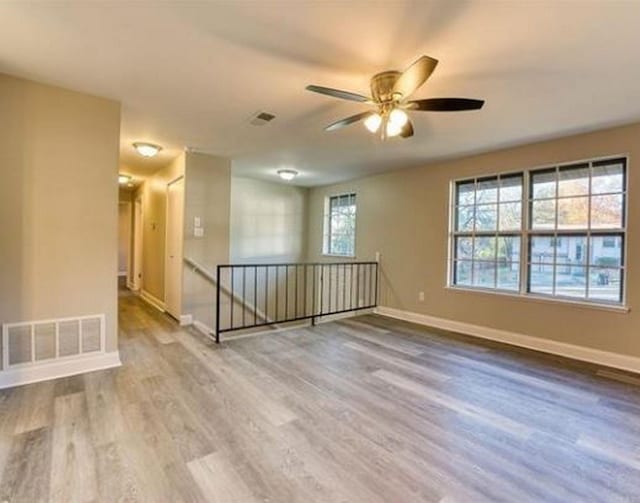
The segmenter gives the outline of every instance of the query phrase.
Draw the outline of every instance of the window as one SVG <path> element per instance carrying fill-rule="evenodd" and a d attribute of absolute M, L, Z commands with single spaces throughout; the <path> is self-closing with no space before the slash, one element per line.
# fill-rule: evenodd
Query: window
<path fill-rule="evenodd" d="M 453 284 L 495 289 L 519 290 L 522 205 L 522 194 L 523 178 L 521 174 L 490 177 L 456 183 L 454 240 Z"/>
<path fill-rule="evenodd" d="M 626 178 L 626 159 L 612 159 L 572 164 L 520 173 L 455 182 L 454 188 L 451 285 L 498 290 L 603 303 L 623 303 Z M 527 187 L 527 198 L 523 197 L 523 186 Z"/>
<path fill-rule="evenodd" d="M 347 256 L 351 257 L 355 256 L 355 235 L 356 213 L 356 193 L 350 193 L 328 197 L 325 202 L 324 242 L 323 253 L 327 255 Z"/>

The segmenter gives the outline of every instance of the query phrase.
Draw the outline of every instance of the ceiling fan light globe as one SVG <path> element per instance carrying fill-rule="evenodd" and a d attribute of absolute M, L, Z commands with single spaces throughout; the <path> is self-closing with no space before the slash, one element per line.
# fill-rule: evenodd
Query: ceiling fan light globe
<path fill-rule="evenodd" d="M 386 135 L 387 137 L 391 137 L 398 136 L 402 131 L 402 126 L 395 122 L 389 121 L 388 121 L 386 125 Z"/>
<path fill-rule="evenodd" d="M 365 127 L 372 133 L 377 132 L 382 122 L 382 117 L 378 114 L 371 114 L 364 122 Z"/>
<path fill-rule="evenodd" d="M 408 121 L 408 117 L 406 113 L 402 109 L 394 108 L 389 115 L 389 122 L 395 124 L 401 128 L 406 125 Z"/>

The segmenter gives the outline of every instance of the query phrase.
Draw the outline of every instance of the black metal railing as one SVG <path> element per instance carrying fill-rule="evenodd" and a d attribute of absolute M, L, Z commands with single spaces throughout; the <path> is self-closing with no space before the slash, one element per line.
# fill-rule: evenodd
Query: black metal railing
<path fill-rule="evenodd" d="M 336 262 L 330 263 L 225 264 L 217 266 L 216 299 L 216 343 L 222 333 L 290 322 L 309 320 L 314 324 L 319 317 L 373 308 L 378 304 L 378 262 Z"/>

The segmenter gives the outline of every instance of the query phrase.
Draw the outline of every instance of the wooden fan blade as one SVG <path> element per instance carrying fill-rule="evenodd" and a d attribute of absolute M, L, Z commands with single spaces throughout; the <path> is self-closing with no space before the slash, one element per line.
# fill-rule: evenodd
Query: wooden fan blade
<path fill-rule="evenodd" d="M 484 100 L 460 98 L 432 98 L 430 99 L 414 100 L 407 103 L 407 108 L 411 110 L 422 111 L 454 112 L 457 111 L 476 110 L 480 109 L 484 104 Z"/>
<path fill-rule="evenodd" d="M 413 136 L 414 134 L 414 129 L 412 124 L 410 120 L 408 120 L 405 126 L 404 125 L 400 134 L 400 137 L 404 138 L 408 138 Z"/>
<path fill-rule="evenodd" d="M 364 119 L 373 114 L 375 112 L 367 111 L 368 112 L 363 112 L 346 118 L 331 124 L 324 129 L 327 131 L 333 131 L 344 127 Z"/>
<path fill-rule="evenodd" d="M 360 102 L 370 102 L 371 98 L 358 94 L 347 91 L 313 85 L 309 85 L 305 88 L 310 91 L 334 97 L 346 100 Z"/>
<path fill-rule="evenodd" d="M 397 93 L 401 95 L 402 99 L 406 99 L 418 89 L 429 77 L 432 74 L 438 63 L 438 60 L 426 56 L 422 56 L 411 65 L 398 79 L 395 83 L 393 89 L 393 94 Z"/>

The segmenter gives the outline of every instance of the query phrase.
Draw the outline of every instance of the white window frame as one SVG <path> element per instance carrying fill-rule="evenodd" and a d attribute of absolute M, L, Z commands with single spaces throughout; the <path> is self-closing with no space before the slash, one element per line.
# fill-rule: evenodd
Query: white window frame
<path fill-rule="evenodd" d="M 357 208 L 357 195 L 356 191 L 347 191 L 339 193 L 327 195 L 324 201 L 323 232 L 322 252 L 323 256 L 333 257 L 354 258 L 356 257 L 356 248 Z M 353 234 L 351 237 L 353 244 L 353 254 L 342 254 L 331 251 L 331 200 L 340 198 L 342 197 L 352 197 L 355 208 L 353 227 Z"/>
<path fill-rule="evenodd" d="M 614 154 L 601 157 L 539 166 L 520 170 L 464 177 L 451 180 L 449 193 L 449 227 L 447 249 L 446 288 L 463 291 L 492 294 L 545 302 L 575 304 L 589 307 L 628 311 L 627 301 L 628 239 L 629 197 L 629 154 Z M 621 283 L 621 302 L 610 302 L 599 299 L 594 300 L 529 292 L 529 245 L 531 236 L 539 235 L 556 237 L 560 235 L 592 235 L 592 229 L 568 230 L 557 228 L 557 220 L 553 230 L 530 230 L 531 186 L 531 174 L 546 169 L 559 169 L 579 164 L 588 164 L 590 169 L 595 162 L 624 160 L 623 199 L 623 227 L 613 229 L 598 229 L 596 233 L 605 235 L 622 234 L 622 240 Z M 455 238 L 459 233 L 455 232 L 456 214 L 456 187 L 459 182 L 475 181 L 496 176 L 503 177 L 522 174 L 523 178 L 521 230 L 514 233 L 521 236 L 519 291 L 454 284 L 455 250 Z M 589 197 L 591 197 L 591 187 L 589 187 Z M 589 221 L 590 219 L 590 203 L 589 205 Z M 587 249 L 583 253 L 590 253 Z"/>

